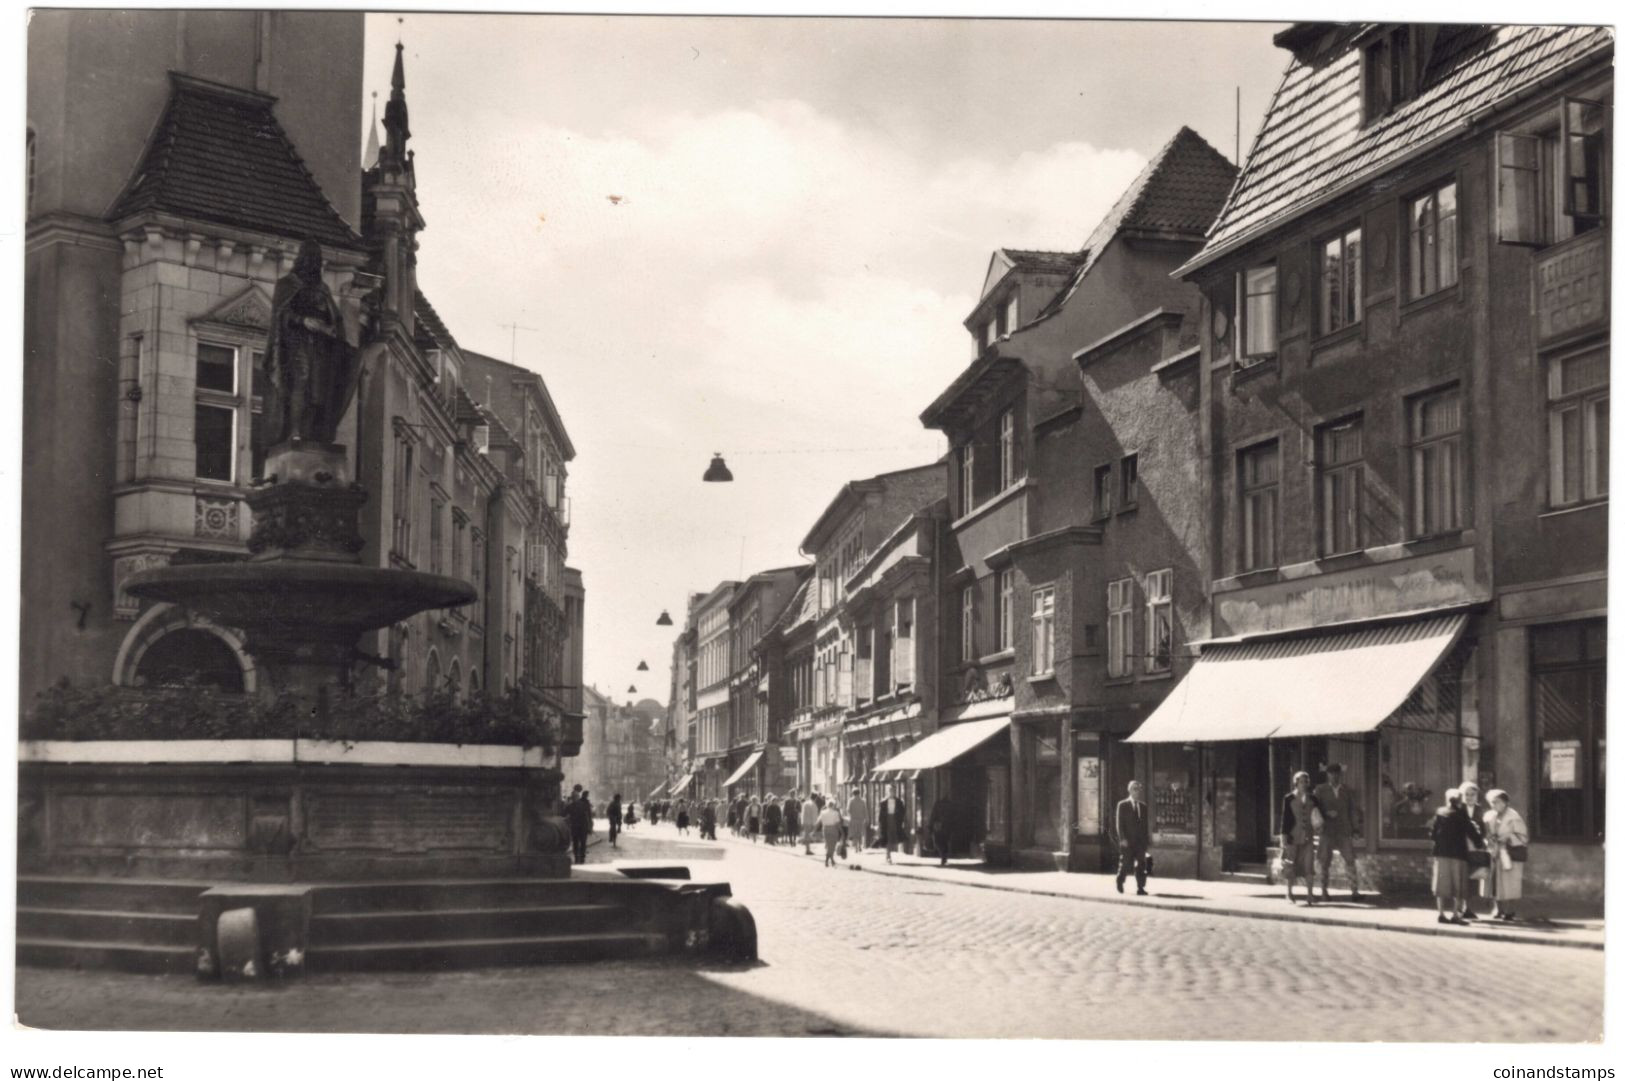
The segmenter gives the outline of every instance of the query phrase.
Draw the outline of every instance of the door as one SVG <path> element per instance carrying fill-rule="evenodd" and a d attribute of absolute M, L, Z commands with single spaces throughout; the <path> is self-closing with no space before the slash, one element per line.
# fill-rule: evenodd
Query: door
<path fill-rule="evenodd" d="M 1272 840 L 1271 803 L 1268 754 L 1268 744 L 1264 741 L 1249 741 L 1236 744 L 1236 826 L 1235 857 L 1238 862 L 1255 863 L 1264 862 L 1265 850 Z"/>

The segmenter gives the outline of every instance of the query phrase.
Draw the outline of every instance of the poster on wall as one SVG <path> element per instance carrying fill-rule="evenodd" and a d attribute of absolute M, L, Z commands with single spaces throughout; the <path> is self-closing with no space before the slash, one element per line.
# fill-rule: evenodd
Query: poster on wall
<path fill-rule="evenodd" d="M 1545 760 L 1543 774 L 1546 788 L 1578 788 L 1578 770 L 1579 745 L 1577 741 L 1550 741 L 1543 744 Z"/>
<path fill-rule="evenodd" d="M 1077 832 L 1084 835 L 1099 835 L 1101 831 L 1101 801 L 1102 761 L 1096 757 L 1080 757 L 1077 762 Z"/>

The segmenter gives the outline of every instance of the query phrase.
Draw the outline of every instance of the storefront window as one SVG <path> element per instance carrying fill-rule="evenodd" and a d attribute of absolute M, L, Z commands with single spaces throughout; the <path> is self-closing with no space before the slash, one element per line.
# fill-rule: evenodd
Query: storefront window
<path fill-rule="evenodd" d="M 1466 744 L 1477 741 L 1462 729 L 1462 685 L 1472 647 L 1466 644 L 1457 648 L 1379 728 L 1379 800 L 1382 808 L 1382 840 L 1427 840 L 1434 811 L 1442 804 L 1445 791 L 1462 783 L 1464 763 L 1475 759 L 1467 753 Z"/>
<path fill-rule="evenodd" d="M 1157 744 L 1153 749 L 1152 801 L 1153 829 L 1157 833 L 1195 834 L 1197 821 L 1197 801 L 1196 780 L 1198 764 L 1196 748 L 1187 749 L 1173 744 Z"/>
<path fill-rule="evenodd" d="M 1538 795 L 1535 808 L 1537 835 L 1548 838 L 1603 840 L 1605 831 L 1606 659 L 1606 621 L 1601 620 L 1534 628 L 1530 633 Z"/>

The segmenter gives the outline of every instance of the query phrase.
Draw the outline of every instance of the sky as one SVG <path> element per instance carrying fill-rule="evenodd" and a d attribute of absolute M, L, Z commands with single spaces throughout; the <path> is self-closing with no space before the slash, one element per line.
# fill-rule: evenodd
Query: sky
<path fill-rule="evenodd" d="M 412 14 L 368 16 L 365 87 L 386 102 L 396 39 L 402 41 L 419 200 L 428 225 L 420 238 L 419 283 L 462 346 L 531 367 L 545 378 L 578 454 L 570 469 L 570 559 L 586 583 L 585 679 L 618 699 L 669 698 L 671 648 L 690 594 L 762 569 L 804 563 L 799 542 L 846 481 L 939 459 L 946 441 L 919 425 L 919 413 L 973 358 L 964 326 L 994 249 L 1005 246 L 1074 251 L 1154 152 L 1186 124 L 1234 159 L 1240 89 L 1240 140 L 1245 153 L 1287 61 L 1270 39 L 1282 24 L 933 19 L 840 19 Z M 712 452 L 724 454 L 735 483 L 701 483 Z M 679 625 L 655 626 L 662 609 Z"/>

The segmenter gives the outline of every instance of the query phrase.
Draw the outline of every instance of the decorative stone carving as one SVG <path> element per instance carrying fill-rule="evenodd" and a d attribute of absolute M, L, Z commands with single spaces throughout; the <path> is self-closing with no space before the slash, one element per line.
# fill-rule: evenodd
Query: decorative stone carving
<path fill-rule="evenodd" d="M 262 288 L 251 285 L 192 320 L 196 323 L 222 324 L 264 333 L 269 329 L 271 318 L 271 301 Z"/>
<path fill-rule="evenodd" d="M 194 535 L 201 539 L 236 541 L 240 539 L 239 524 L 239 502 L 235 498 L 198 495 L 195 500 Z"/>
<path fill-rule="evenodd" d="M 140 599 L 124 592 L 123 584 L 134 574 L 145 569 L 167 565 L 170 559 L 166 553 L 147 552 L 117 557 L 113 564 L 114 596 L 114 618 L 133 620 L 139 615 L 141 603 Z"/>

